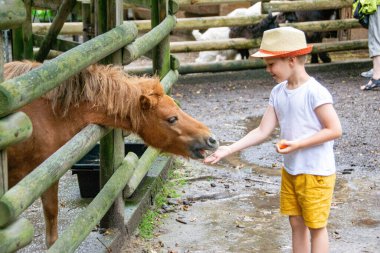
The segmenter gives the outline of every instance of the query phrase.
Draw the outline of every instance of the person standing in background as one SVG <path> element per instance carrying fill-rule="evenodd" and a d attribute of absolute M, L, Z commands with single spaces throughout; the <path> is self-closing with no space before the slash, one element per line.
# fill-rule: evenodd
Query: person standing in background
<path fill-rule="evenodd" d="M 380 0 L 377 0 L 377 11 L 369 16 L 368 39 L 368 43 L 369 55 L 372 59 L 373 63 L 373 69 L 367 72 L 363 72 L 361 75 L 365 77 L 371 77 L 367 84 L 361 86 L 361 90 L 371 90 L 375 88 L 380 87 Z"/>

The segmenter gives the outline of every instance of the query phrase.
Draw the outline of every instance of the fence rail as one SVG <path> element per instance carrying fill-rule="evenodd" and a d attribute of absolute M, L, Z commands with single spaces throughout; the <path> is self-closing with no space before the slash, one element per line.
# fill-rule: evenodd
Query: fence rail
<path fill-rule="evenodd" d="M 0 84 L 0 116 L 4 116 L 37 98 L 48 91 L 54 88 L 70 76 L 78 72 L 82 69 L 96 62 L 133 41 L 137 35 L 137 29 L 133 23 L 128 23 L 120 26 L 89 41 L 78 46 L 50 61 L 43 64 L 42 66 L 23 75 L 6 81 Z"/>

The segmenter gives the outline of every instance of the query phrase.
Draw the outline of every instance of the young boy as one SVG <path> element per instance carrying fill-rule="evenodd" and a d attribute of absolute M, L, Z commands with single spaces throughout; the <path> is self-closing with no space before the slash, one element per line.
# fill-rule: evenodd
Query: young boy
<path fill-rule="evenodd" d="M 221 146 L 211 155 L 205 158 L 204 162 L 213 164 L 226 156 L 250 146 L 259 144 L 269 137 L 278 123 L 280 127 L 282 143 L 275 146 L 278 153 L 283 154 L 284 166 L 282 173 L 280 200 L 280 209 L 282 214 L 288 215 L 292 231 L 292 240 L 293 252 L 328 252 L 329 246 L 328 241 L 327 224 L 335 181 L 335 163 L 333 151 L 333 140 L 341 136 L 342 132 L 340 122 L 332 104 L 332 98 L 327 89 L 306 73 L 305 68 L 306 54 L 311 53 L 312 47 L 307 45 L 304 33 L 298 29 L 287 27 L 283 27 L 265 31 L 263 37 L 260 50 L 251 56 L 263 58 L 267 65 L 266 70 L 279 84 L 274 87 L 271 93 L 268 107 L 262 118 L 260 125 L 238 141 L 229 146 Z"/>

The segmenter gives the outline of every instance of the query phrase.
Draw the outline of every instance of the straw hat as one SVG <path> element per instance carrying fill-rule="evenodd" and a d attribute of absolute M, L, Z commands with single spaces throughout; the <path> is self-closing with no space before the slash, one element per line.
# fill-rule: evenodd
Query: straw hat
<path fill-rule="evenodd" d="M 260 48 L 256 53 L 252 54 L 253 57 L 261 57 L 259 58 L 268 57 L 289 57 L 293 56 L 304 55 L 310 53 L 312 49 L 312 45 L 307 45 L 305 35 L 303 31 L 290 27 L 281 27 L 279 28 L 271 29 L 264 32 Z"/>

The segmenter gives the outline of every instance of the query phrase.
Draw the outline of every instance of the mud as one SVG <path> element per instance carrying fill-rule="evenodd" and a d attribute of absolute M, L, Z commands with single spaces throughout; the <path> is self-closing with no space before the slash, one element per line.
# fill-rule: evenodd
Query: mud
<path fill-rule="evenodd" d="M 182 193 L 182 198 L 190 200 L 190 206 L 177 205 L 175 212 L 168 213 L 155 230 L 155 239 L 145 241 L 136 237 L 127 243 L 124 252 L 291 252 L 291 233 L 287 218 L 279 214 L 279 193 L 281 157 L 275 152 L 274 143 L 280 138 L 276 130 L 269 140 L 258 146 L 249 148 L 226 159 L 215 166 L 205 165 L 201 161 L 183 160 L 184 165 L 179 169 L 184 178 L 191 178 L 188 184 L 177 190 Z M 379 252 L 380 244 L 380 192 L 379 183 L 380 95 L 379 91 L 362 92 L 358 87 L 368 81 L 359 76 L 360 72 L 367 70 L 368 66 L 354 69 L 346 67 L 337 68 L 333 67 L 322 70 L 315 68 L 308 69 L 310 74 L 325 85 L 333 95 L 335 106 L 344 130 L 343 136 L 335 142 L 335 150 L 337 169 L 337 182 L 328 227 L 331 245 L 331 252 Z M 275 83 L 262 69 L 245 71 L 213 74 L 196 74 L 181 76 L 172 93 L 181 103 L 182 108 L 196 118 L 207 124 L 218 137 L 222 144 L 234 142 L 258 125 L 262 115 L 268 103 L 268 96 Z"/>

